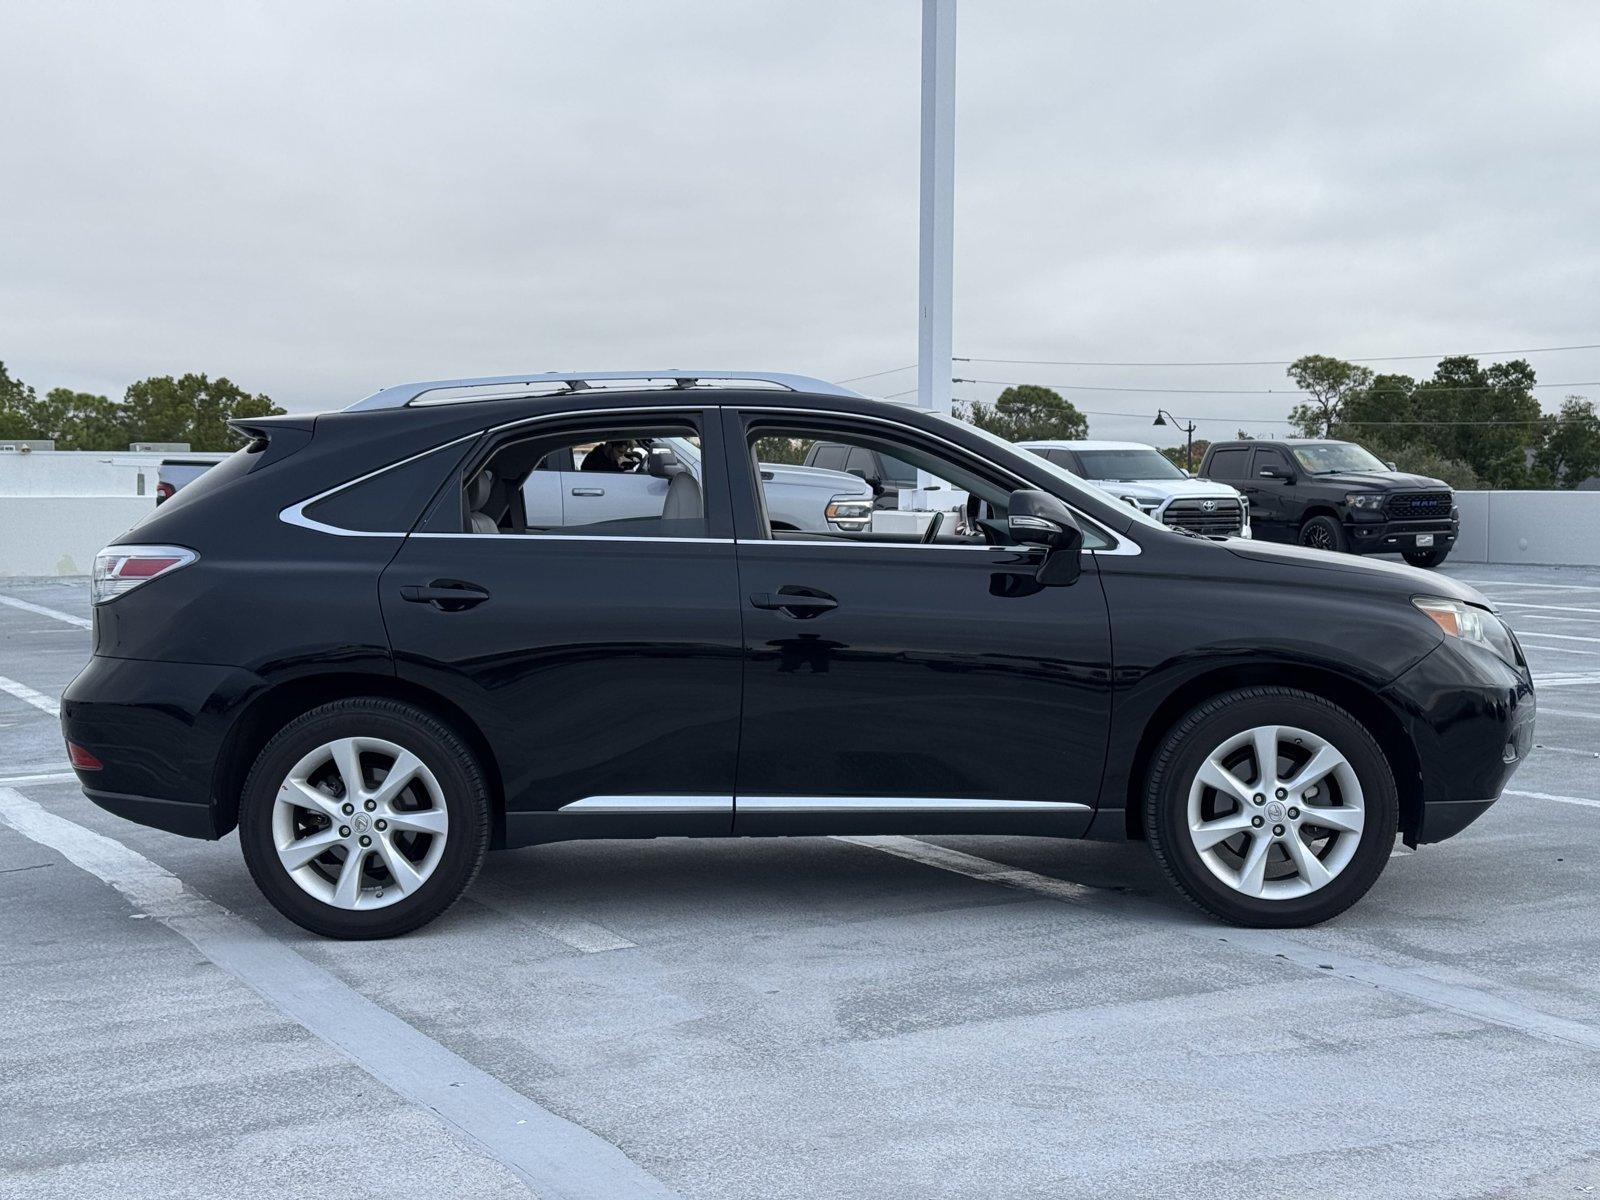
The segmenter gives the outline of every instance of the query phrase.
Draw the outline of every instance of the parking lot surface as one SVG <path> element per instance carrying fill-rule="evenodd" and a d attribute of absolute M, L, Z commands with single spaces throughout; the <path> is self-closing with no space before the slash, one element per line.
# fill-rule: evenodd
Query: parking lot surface
<path fill-rule="evenodd" d="M 400 941 L 324 942 L 285 922 L 253 889 L 234 838 L 197 842 L 124 823 L 88 803 L 67 775 L 53 706 L 88 654 L 88 590 L 82 582 L 0 582 L 0 953 L 8 1017 L 0 1029 L 0 1196 L 518 1196 L 849 1197 L 1572 1196 L 1600 1187 L 1600 571 L 1451 565 L 1493 598 L 1524 641 L 1539 689 L 1538 746 L 1499 805 L 1453 841 L 1397 853 L 1371 894 L 1319 929 L 1266 933 L 1228 929 L 1197 914 L 1164 885 L 1143 846 L 1011 838 L 675 840 L 567 843 L 491 855 L 478 882 L 444 918 Z"/>

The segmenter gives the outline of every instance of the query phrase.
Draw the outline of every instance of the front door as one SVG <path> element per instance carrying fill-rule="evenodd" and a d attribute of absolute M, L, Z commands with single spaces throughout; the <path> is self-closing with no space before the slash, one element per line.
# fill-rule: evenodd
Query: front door
<path fill-rule="evenodd" d="M 1296 541 L 1298 536 L 1299 505 L 1294 501 L 1294 484 L 1290 481 L 1296 472 L 1287 455 L 1276 447 L 1256 447 L 1253 452 L 1249 494 L 1253 523 L 1260 519 L 1270 540 Z M 1274 477 L 1263 477 L 1262 470 L 1275 472 Z"/>
<path fill-rule="evenodd" d="M 730 830 L 741 682 L 739 589 L 724 473 L 664 482 L 650 512 L 607 516 L 589 508 L 530 504 L 540 489 L 526 486 L 537 465 L 577 447 L 606 443 L 634 448 L 654 437 L 700 438 L 706 414 L 687 409 L 621 417 L 571 415 L 532 423 L 475 453 L 422 529 L 408 538 L 380 581 L 381 602 L 400 676 L 448 699 L 481 730 L 503 778 L 508 844 L 569 837 L 670 833 L 727 834 Z M 619 454 L 615 469 L 543 473 L 619 493 L 641 491 L 643 458 Z M 721 462 L 713 411 L 708 461 Z"/>
<path fill-rule="evenodd" d="M 1086 828 L 1098 795 L 1109 725 L 1111 652 L 1107 606 L 1092 554 L 1084 554 L 1084 574 L 1071 586 L 1041 587 L 1033 580 L 1042 551 L 995 544 L 967 524 L 965 495 L 974 494 L 1001 515 L 1012 484 L 957 448 L 905 427 L 801 414 L 729 413 L 726 421 L 736 518 L 745 646 L 744 708 L 735 796 L 735 832 L 1017 832 L 1074 834 Z M 912 534 L 771 534 L 765 523 L 754 453 L 803 454 L 813 440 L 848 442 L 895 456 L 958 489 L 931 542 Z"/>

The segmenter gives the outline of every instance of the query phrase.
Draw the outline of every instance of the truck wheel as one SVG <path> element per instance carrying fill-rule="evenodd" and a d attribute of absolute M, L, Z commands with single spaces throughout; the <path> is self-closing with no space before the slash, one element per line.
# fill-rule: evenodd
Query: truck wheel
<path fill-rule="evenodd" d="M 1341 912 L 1367 892 L 1389 861 L 1397 829 L 1398 797 L 1391 767 L 1370 732 L 1348 712 L 1320 696 L 1288 687 L 1264 686 L 1229 691 L 1197 706 L 1167 736 L 1151 769 L 1145 793 L 1145 822 L 1151 849 L 1171 881 L 1198 906 L 1225 921 L 1255 927 L 1297 927 L 1321 922 Z"/>
<path fill-rule="evenodd" d="M 1300 527 L 1299 542 L 1302 546 L 1334 552 L 1347 552 L 1349 548 L 1348 539 L 1343 527 L 1335 518 L 1325 515 L 1319 515 L 1309 519 Z"/>
<path fill-rule="evenodd" d="M 1406 562 L 1413 566 L 1421 568 L 1432 568 L 1437 566 L 1445 560 L 1448 554 L 1448 549 L 1441 549 L 1404 551 L 1403 557 Z"/>
<path fill-rule="evenodd" d="M 455 901 L 477 873 L 488 845 L 489 792 L 478 760 L 453 730 L 422 709 L 386 698 L 362 697 L 327 703 L 289 722 L 261 751 L 244 786 L 239 821 L 240 844 L 252 876 L 269 901 L 290 920 L 317 934 L 344 939 L 385 938 L 408 932 L 435 918 Z"/>

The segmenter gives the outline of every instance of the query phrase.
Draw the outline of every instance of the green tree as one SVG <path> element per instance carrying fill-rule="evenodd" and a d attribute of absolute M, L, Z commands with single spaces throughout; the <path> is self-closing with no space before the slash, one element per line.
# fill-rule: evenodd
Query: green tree
<path fill-rule="evenodd" d="M 49 431 L 44 435 L 54 439 L 58 450 L 125 450 L 129 443 L 123 411 L 120 405 L 104 396 L 57 388 L 49 392 L 39 406 L 42 413 L 41 422 Z"/>
<path fill-rule="evenodd" d="M 190 373 L 180 377 L 153 377 L 129 385 L 122 405 L 129 441 L 167 441 L 188 442 L 195 451 L 223 451 L 237 448 L 244 440 L 226 427 L 229 419 L 281 414 L 284 410 L 275 406 L 266 394 L 251 395 L 223 376 L 213 380 L 203 374 Z"/>
<path fill-rule="evenodd" d="M 1600 474 L 1600 419 L 1592 402 L 1580 396 L 1567 396 L 1558 415 L 1545 418 L 1544 439 L 1535 456 L 1535 464 L 1556 487 L 1575 488 L 1587 478 Z"/>
<path fill-rule="evenodd" d="M 1158 451 L 1178 468 L 1188 468 L 1187 454 L 1188 450 L 1187 443 L 1171 447 L 1159 447 Z M 1208 439 L 1196 439 L 1193 444 L 1193 466 L 1197 471 L 1204 458 L 1205 454 L 1212 442 Z"/>
<path fill-rule="evenodd" d="M 19 440 L 34 439 L 44 436 L 37 430 L 38 412 L 38 402 L 33 388 L 10 375 L 3 362 L 0 362 L 0 437 Z"/>
<path fill-rule="evenodd" d="M 1343 405 L 1351 395 L 1358 393 L 1372 382 L 1373 374 L 1368 368 L 1324 355 L 1308 355 L 1298 359 L 1288 367 L 1286 373 L 1310 399 L 1291 408 L 1289 418 L 1299 436 L 1328 437 L 1341 422 Z"/>
<path fill-rule="evenodd" d="M 1417 427 L 1417 439 L 1437 449 L 1443 457 L 1466 462 L 1489 487 L 1505 488 L 1526 487 L 1539 481 L 1539 472 L 1530 469 L 1529 458 L 1536 457 L 1544 432 L 1543 413 L 1531 390 L 1536 378 L 1533 368 L 1524 360 L 1513 360 L 1484 367 L 1469 355 L 1441 359 L 1432 379 L 1419 383 L 1411 395 L 1414 417 L 1430 423 Z"/>
<path fill-rule="evenodd" d="M 957 405 L 955 411 L 957 417 L 1010 441 L 1049 439 L 1072 440 L 1086 438 L 1088 428 L 1087 419 L 1074 405 L 1054 390 L 1038 385 L 1016 385 L 1005 389 L 991 405 L 980 400 Z"/>
<path fill-rule="evenodd" d="M 1458 490 L 1477 490 L 1483 488 L 1483 482 L 1470 465 L 1460 460 L 1443 456 L 1432 446 L 1420 441 L 1385 446 L 1378 451 L 1379 456 L 1393 462 L 1399 471 L 1442 480 Z"/>

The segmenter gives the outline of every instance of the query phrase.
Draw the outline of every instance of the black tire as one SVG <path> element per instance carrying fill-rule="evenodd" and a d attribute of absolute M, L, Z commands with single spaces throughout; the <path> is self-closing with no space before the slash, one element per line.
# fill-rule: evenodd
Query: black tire
<path fill-rule="evenodd" d="M 1231 923 L 1258 928 L 1300 927 L 1322 922 L 1342 912 L 1368 891 L 1388 863 L 1397 830 L 1398 798 L 1391 767 L 1371 733 L 1348 712 L 1320 696 L 1287 687 L 1265 686 L 1234 690 L 1202 703 L 1180 720 L 1164 740 L 1151 767 L 1146 786 L 1144 816 L 1151 849 L 1168 877 L 1183 894 L 1209 914 Z M 1190 785 L 1209 754 L 1233 734 L 1265 724 L 1298 727 L 1330 742 L 1355 772 L 1364 797 L 1365 821 L 1350 861 L 1329 882 L 1301 897 L 1273 899 L 1248 896 L 1220 880 L 1203 861 L 1187 830 Z"/>
<path fill-rule="evenodd" d="M 1299 533 L 1299 545 L 1335 552 L 1343 553 L 1349 551 L 1349 541 L 1342 524 L 1333 517 L 1324 515 L 1310 517 L 1301 527 Z"/>
<path fill-rule="evenodd" d="M 263 894 L 284 916 L 307 930 L 327 937 L 357 940 L 387 938 L 409 932 L 433 920 L 454 903 L 478 873 L 487 850 L 489 830 L 489 791 L 477 757 L 450 727 L 417 706 L 379 697 L 359 697 L 328 703 L 299 716 L 277 733 L 258 754 L 241 795 L 239 827 L 241 847 L 250 873 Z M 377 737 L 415 753 L 438 782 L 449 824 L 443 851 L 432 871 L 413 893 L 383 907 L 366 910 L 341 908 L 312 896 L 297 884 L 279 858 L 273 835 L 273 808 L 278 789 L 299 759 L 327 743 L 345 737 Z"/>
<path fill-rule="evenodd" d="M 1439 548 L 1430 550 L 1417 550 L 1401 552 L 1406 563 L 1419 568 L 1434 568 L 1444 561 L 1449 553 L 1448 549 Z"/>

